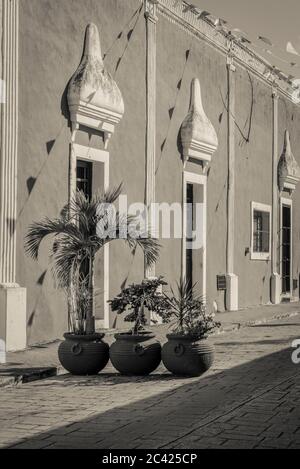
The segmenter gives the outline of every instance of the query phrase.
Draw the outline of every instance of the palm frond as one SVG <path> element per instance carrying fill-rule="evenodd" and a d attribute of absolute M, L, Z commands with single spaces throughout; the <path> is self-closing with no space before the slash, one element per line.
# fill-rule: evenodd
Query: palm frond
<path fill-rule="evenodd" d="M 25 250 L 32 258 L 37 259 L 40 245 L 44 238 L 50 235 L 56 235 L 60 233 L 64 233 L 67 225 L 63 219 L 59 218 L 52 220 L 46 217 L 45 219 L 39 222 L 32 223 L 29 227 L 27 234 L 25 238 Z"/>
<path fill-rule="evenodd" d="M 131 238 L 129 236 L 126 240 L 131 249 L 136 249 L 136 247 L 140 247 L 143 251 L 144 252 L 146 265 L 149 266 L 153 265 L 157 260 L 159 256 L 160 246 L 159 242 L 155 239 L 150 237 L 150 235 L 147 236 L 149 237 Z"/>
<path fill-rule="evenodd" d="M 93 202 L 97 204 L 102 203 L 114 203 L 119 197 L 122 192 L 123 188 L 123 183 L 120 183 L 119 185 L 114 188 L 106 190 L 100 194 L 95 194 L 92 199 Z"/>

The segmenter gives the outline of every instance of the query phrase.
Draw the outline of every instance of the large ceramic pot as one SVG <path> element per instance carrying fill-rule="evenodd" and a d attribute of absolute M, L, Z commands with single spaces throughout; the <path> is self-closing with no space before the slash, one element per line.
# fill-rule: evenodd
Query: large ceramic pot
<path fill-rule="evenodd" d="M 173 334 L 167 334 L 168 341 L 164 345 L 162 349 L 162 361 L 166 368 L 175 375 L 188 376 L 199 376 L 210 368 L 214 359 L 214 346 L 205 339 L 199 340 L 192 336 Z"/>
<path fill-rule="evenodd" d="M 102 341 L 104 334 L 97 333 L 88 335 L 78 335 L 70 333 L 64 333 L 65 340 L 60 345 L 58 351 L 59 360 L 64 368 L 72 374 L 77 375 L 95 375 L 105 367 L 109 359 L 109 346 Z"/>
<path fill-rule="evenodd" d="M 147 332 L 143 332 L 138 335 L 133 335 L 130 333 L 119 333 L 114 336 L 116 340 L 110 347 L 110 359 L 113 365 L 121 374 L 128 375 L 147 375 L 156 369 L 160 363 L 161 359 L 161 345 L 155 338 L 154 334 Z"/>

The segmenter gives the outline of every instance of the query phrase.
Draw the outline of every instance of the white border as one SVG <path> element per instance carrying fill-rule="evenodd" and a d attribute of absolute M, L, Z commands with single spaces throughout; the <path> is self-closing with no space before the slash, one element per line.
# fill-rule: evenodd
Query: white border
<path fill-rule="evenodd" d="M 293 203 L 292 199 L 287 198 L 283 197 L 280 197 L 280 266 L 281 288 L 281 296 L 285 298 L 289 298 L 292 297 L 293 289 Z M 290 253 L 290 291 L 285 293 L 282 292 L 282 220 L 282 209 L 283 205 L 290 206 L 291 212 L 291 226 Z"/>
<path fill-rule="evenodd" d="M 72 145 L 72 150 L 75 158 L 77 159 L 89 161 L 94 162 L 99 162 L 104 164 L 104 189 L 107 190 L 109 186 L 109 152 L 107 151 L 74 143 Z M 103 328 L 108 329 L 110 325 L 109 322 L 109 306 L 108 302 L 109 298 L 109 242 L 104 247 L 104 277 L 103 281 L 104 289 L 103 293 L 104 303 L 103 307 L 104 313 Z"/>
<path fill-rule="evenodd" d="M 250 249 L 250 259 L 253 260 L 270 260 L 271 258 L 271 252 L 272 230 L 271 231 L 272 224 L 272 209 L 271 205 L 264 204 L 252 201 L 251 204 L 251 214 L 250 212 L 251 220 Z M 269 218 L 269 251 L 267 252 L 263 252 L 259 253 L 253 251 L 253 216 L 254 210 L 256 210 L 269 213 L 270 217 Z"/>
<path fill-rule="evenodd" d="M 207 264 L 206 244 L 207 208 L 207 176 L 189 172 L 183 170 L 182 197 L 182 257 L 181 274 L 184 279 L 186 272 L 186 239 L 185 235 L 186 231 L 186 191 L 187 183 L 191 183 L 196 184 L 203 185 L 203 229 L 203 239 L 203 252 L 202 263 L 203 267 L 202 284 L 202 290 L 201 294 L 203 295 L 204 299 L 206 299 L 206 286 Z"/>

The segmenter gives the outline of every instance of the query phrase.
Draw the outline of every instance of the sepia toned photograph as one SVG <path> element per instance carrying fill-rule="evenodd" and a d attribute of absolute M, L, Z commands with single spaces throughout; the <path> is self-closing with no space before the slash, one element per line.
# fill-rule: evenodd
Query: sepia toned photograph
<path fill-rule="evenodd" d="M 300 450 L 300 4 L 298 0 L 119 0 L 0 0 L 0 109 L 0 451 L 24 464 L 26 456 L 40 461 L 40 450 L 51 449 L 49 462 L 58 464 L 57 450 L 71 450 L 69 463 L 135 467 L 146 464 L 200 464 L 205 450 Z"/>

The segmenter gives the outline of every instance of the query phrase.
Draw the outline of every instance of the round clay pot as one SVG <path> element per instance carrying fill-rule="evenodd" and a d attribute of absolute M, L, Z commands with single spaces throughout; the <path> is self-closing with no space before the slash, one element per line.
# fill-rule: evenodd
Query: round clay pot
<path fill-rule="evenodd" d="M 78 335 L 70 333 L 64 333 L 65 340 L 60 345 L 58 351 L 58 355 L 60 362 L 64 368 L 72 374 L 77 375 L 95 375 L 105 367 L 109 359 L 109 346 L 102 341 L 104 334 L 97 333 L 88 335 Z"/>
<path fill-rule="evenodd" d="M 110 347 L 110 359 L 113 365 L 121 374 L 128 375 L 147 375 L 156 369 L 160 363 L 161 359 L 161 345 L 155 338 L 154 334 L 143 332 L 138 335 L 133 335 L 130 333 L 119 333 L 114 336 L 116 340 Z"/>
<path fill-rule="evenodd" d="M 188 376 L 199 376 L 209 369 L 214 361 L 214 346 L 207 341 L 206 339 L 198 340 L 195 337 L 186 335 L 168 334 L 167 336 L 168 340 L 164 345 L 162 349 L 162 361 L 166 368 L 175 375 Z"/>

